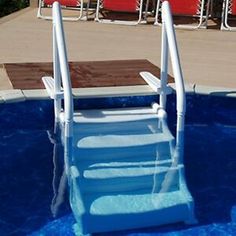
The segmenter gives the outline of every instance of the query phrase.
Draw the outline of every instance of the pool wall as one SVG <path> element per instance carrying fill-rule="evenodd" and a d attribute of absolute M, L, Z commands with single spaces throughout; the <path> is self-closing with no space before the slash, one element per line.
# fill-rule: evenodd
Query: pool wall
<path fill-rule="evenodd" d="M 53 197 L 52 193 L 53 147 L 48 137 L 48 133 L 53 131 L 54 122 L 53 107 L 53 101 L 49 99 L 44 91 L 29 92 L 26 97 L 20 90 L 20 95 L 15 93 L 0 96 L 0 129 L 3 136 L 1 142 L 1 174 L 2 198 L 0 203 L 4 205 L 0 209 L 6 222 L 0 231 L 1 236 L 9 232 L 13 235 L 27 235 L 35 231 L 35 235 L 73 235 L 72 226 L 75 222 L 67 205 L 63 205 L 67 210 L 61 212 L 58 219 L 53 219 L 50 210 L 50 202 Z M 236 164 L 236 100 L 234 92 L 218 88 L 213 90 L 204 87 L 200 90 L 193 86 L 187 89 L 187 104 L 185 134 L 185 153 L 186 179 L 190 190 L 196 202 L 196 213 L 200 223 L 196 226 L 188 226 L 181 224 L 161 227 L 114 233 L 109 235 L 131 235 L 136 234 L 153 235 L 233 235 L 236 230 L 236 193 L 235 184 L 236 178 L 235 174 Z M 75 97 L 75 108 L 84 109 L 111 107 L 147 106 L 151 103 L 158 100 L 158 96 L 148 92 L 133 93 L 132 96 L 117 93 L 113 97 L 111 92 L 106 96 L 100 92 L 100 96 L 91 95 L 91 89 L 90 94 Z M 167 111 L 171 130 L 175 133 L 176 111 L 175 93 L 168 96 Z M 24 192 L 25 185 L 29 191 Z M 13 223 L 7 226 L 8 221 Z M 14 152 L 9 153 L 9 149 Z M 63 164 L 60 169 L 63 170 Z M 34 154 L 36 149 L 37 155 Z"/>
<path fill-rule="evenodd" d="M 8 126 L 23 127 L 27 126 L 29 127 L 52 127 L 54 120 L 53 100 L 49 98 L 45 90 L 7 90 L 3 91 L 0 91 L 0 128 Z M 223 122 L 226 124 L 231 125 L 235 124 L 236 111 L 234 101 L 236 101 L 236 91 L 231 91 L 226 88 L 212 88 L 203 86 L 187 85 L 186 88 L 187 106 L 186 115 L 186 123 L 203 122 Z M 73 89 L 74 98 L 74 105 L 75 109 L 90 109 L 128 107 L 143 106 L 149 106 L 150 104 L 159 100 L 159 96 L 154 93 L 146 86 L 124 86 L 124 88 L 119 87 L 107 88 Z M 170 85 L 173 87 L 173 94 L 168 95 L 167 109 L 169 121 L 170 120 L 172 124 L 176 119 L 176 105 L 175 100 L 174 85 Z M 17 122 L 13 123 L 11 118 L 14 117 Z M 128 90 L 131 90 L 130 95 L 128 95 Z M 228 112 L 226 116 L 226 111 Z"/>

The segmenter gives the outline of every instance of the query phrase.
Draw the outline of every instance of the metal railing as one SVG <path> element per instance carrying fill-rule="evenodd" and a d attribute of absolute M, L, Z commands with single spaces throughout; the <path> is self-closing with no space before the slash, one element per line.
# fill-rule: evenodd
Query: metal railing
<path fill-rule="evenodd" d="M 182 164 L 183 160 L 184 138 L 184 130 L 185 116 L 186 104 L 184 84 L 183 79 L 179 56 L 177 45 L 175 32 L 170 8 L 168 1 L 164 1 L 162 5 L 162 41 L 161 64 L 161 91 L 165 91 L 166 90 L 168 74 L 168 55 L 170 54 L 172 65 L 173 73 L 175 80 L 176 88 L 177 104 L 176 108 L 177 110 L 177 121 L 176 136 L 176 140 L 175 157 L 178 164 Z M 161 92 L 160 96 L 160 105 L 164 110 L 166 107 L 166 92 Z"/>
<path fill-rule="evenodd" d="M 53 60 L 54 82 L 54 93 L 55 95 L 54 102 L 55 118 L 56 122 L 59 121 L 59 117 L 61 110 L 62 106 L 61 101 L 62 103 L 62 98 L 61 94 L 63 94 L 64 102 L 64 114 L 65 134 L 64 132 L 65 137 L 72 137 L 73 121 L 73 100 L 72 89 L 69 70 L 65 40 L 64 31 L 62 21 L 62 16 L 60 4 L 58 2 L 54 2 L 53 5 Z"/>

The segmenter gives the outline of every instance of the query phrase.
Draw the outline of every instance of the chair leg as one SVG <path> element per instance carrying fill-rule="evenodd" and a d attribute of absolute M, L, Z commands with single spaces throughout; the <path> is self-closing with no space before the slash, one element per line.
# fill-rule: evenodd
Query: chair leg
<path fill-rule="evenodd" d="M 39 0 L 39 1 L 38 5 L 39 3 L 38 8 L 37 17 L 40 18 L 42 18 L 42 0 Z"/>
<path fill-rule="evenodd" d="M 87 1 L 86 12 L 86 19 L 88 19 L 88 13 L 90 4 L 90 0 Z"/>
<path fill-rule="evenodd" d="M 158 0 L 157 3 L 156 9 L 155 20 L 154 25 L 156 25 L 161 26 L 161 22 L 159 20 L 159 12 L 161 4 L 161 0 Z"/>
<path fill-rule="evenodd" d="M 97 0 L 97 4 L 96 8 L 95 19 L 94 20 L 98 22 L 99 22 L 99 16 L 100 4 L 100 0 Z"/>

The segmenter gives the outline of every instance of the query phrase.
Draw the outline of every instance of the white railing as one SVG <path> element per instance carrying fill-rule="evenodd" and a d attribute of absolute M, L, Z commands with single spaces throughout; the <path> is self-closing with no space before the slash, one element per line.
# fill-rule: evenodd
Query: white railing
<path fill-rule="evenodd" d="M 60 4 L 58 2 L 54 2 L 53 5 L 53 59 L 54 81 L 54 102 L 55 118 L 56 122 L 59 121 L 59 118 L 61 110 L 61 102 L 64 97 L 64 114 L 65 130 L 65 134 L 64 132 L 65 137 L 72 137 L 73 121 L 73 99 L 71 83 L 67 56 L 65 40 L 64 31 L 62 21 L 62 17 Z M 61 96 L 63 93 L 63 97 Z"/>
<path fill-rule="evenodd" d="M 185 111 L 186 107 L 184 83 L 180 63 L 175 33 L 170 7 L 168 1 L 162 3 L 162 42 L 161 65 L 161 81 L 160 107 L 165 110 L 166 106 L 166 96 L 168 72 L 168 55 L 170 54 L 175 82 L 176 86 L 177 106 L 176 105 L 177 113 L 176 143 L 175 153 L 176 164 L 181 164 L 183 161 L 184 139 L 184 133 Z M 64 34 L 60 5 L 58 2 L 54 2 L 53 7 L 53 56 L 54 78 L 54 106 L 56 123 L 59 119 L 61 108 L 61 103 L 63 97 L 64 99 L 64 107 L 65 137 L 72 138 L 73 120 L 73 100 L 70 76 Z"/>
<path fill-rule="evenodd" d="M 177 119 L 176 138 L 176 142 L 175 157 L 178 164 L 182 164 L 183 160 L 184 140 L 184 131 L 185 115 L 186 105 L 184 84 L 180 62 L 177 45 L 176 38 L 170 7 L 168 1 L 164 1 L 162 5 L 162 41 L 161 64 L 161 89 L 160 100 L 160 105 L 164 110 L 166 107 L 166 92 L 165 94 L 167 84 L 168 72 L 168 55 L 170 54 L 172 65 L 173 73 L 175 81 L 176 86 L 177 106 L 176 105 L 177 113 Z"/>

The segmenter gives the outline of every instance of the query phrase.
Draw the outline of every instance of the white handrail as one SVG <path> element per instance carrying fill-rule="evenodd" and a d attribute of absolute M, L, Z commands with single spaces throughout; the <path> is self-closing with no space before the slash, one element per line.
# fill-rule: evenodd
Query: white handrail
<path fill-rule="evenodd" d="M 164 88 L 166 85 L 167 80 L 168 64 L 167 65 L 168 57 L 168 52 L 170 54 L 172 65 L 173 72 L 175 80 L 176 87 L 177 105 L 176 107 L 177 111 L 177 117 L 176 140 L 176 144 L 175 157 L 178 164 L 181 164 L 183 161 L 184 137 L 184 126 L 185 118 L 186 102 L 184 85 L 181 67 L 180 62 L 177 45 L 176 38 L 170 7 L 168 1 L 164 1 L 162 5 L 162 28 L 163 26 L 162 33 L 163 31 L 162 42 L 161 75 L 162 86 L 162 90 L 165 91 Z M 165 109 L 165 103 L 166 99 L 165 94 L 161 94 L 160 99 L 160 105 L 164 106 L 163 108 Z"/>
<path fill-rule="evenodd" d="M 54 83 L 55 95 L 60 94 L 61 92 L 61 82 L 63 87 L 64 97 L 64 110 L 65 132 L 65 137 L 72 137 L 73 119 L 73 98 L 71 84 L 69 69 L 66 48 L 65 39 L 63 26 L 62 21 L 62 17 L 60 4 L 58 2 L 54 2 L 53 5 L 53 53 Z M 55 97 L 55 115 L 56 121 L 59 117 L 59 114 L 61 110 L 61 98 L 56 96 Z"/>

